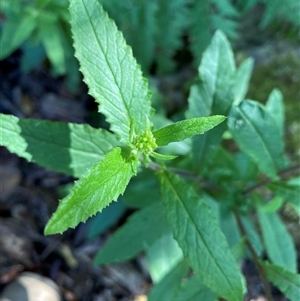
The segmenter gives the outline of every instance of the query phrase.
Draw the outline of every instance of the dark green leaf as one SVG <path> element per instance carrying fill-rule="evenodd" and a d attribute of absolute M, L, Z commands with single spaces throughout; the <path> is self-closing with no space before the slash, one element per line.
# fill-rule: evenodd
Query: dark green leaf
<path fill-rule="evenodd" d="M 119 143 L 113 134 L 101 129 L 95 129 L 87 125 L 83 125 L 68 123 L 29 119 L 20 119 L 14 116 L 0 114 L 1 145 L 6 147 L 13 153 L 29 161 L 35 162 L 40 165 L 53 170 L 77 177 L 81 176 L 95 163 L 103 159 L 105 153 L 106 153 Z"/>
<path fill-rule="evenodd" d="M 267 276 L 276 287 L 288 298 L 292 301 L 299 301 L 300 293 L 300 275 L 295 273 L 293 273 L 279 266 L 274 265 L 267 262 L 262 262 L 265 272 Z"/>
<path fill-rule="evenodd" d="M 241 301 L 243 294 L 243 278 L 226 242 L 226 240 L 217 223 L 216 219 L 211 210 L 204 200 L 196 194 L 192 187 L 188 185 L 177 176 L 163 170 L 159 175 L 161 184 L 162 200 L 168 220 L 173 230 L 174 236 L 182 249 L 185 257 L 190 261 L 192 267 L 200 277 L 203 283 L 219 295 L 230 300 Z"/>
<path fill-rule="evenodd" d="M 98 252 L 94 260 L 95 264 L 100 264 L 116 262 L 127 260 L 131 258 L 154 243 L 158 239 L 170 229 L 164 216 L 161 204 L 157 202 L 136 212 L 127 220 L 125 224 L 114 233 L 103 247 Z"/>
<path fill-rule="evenodd" d="M 128 155 L 120 148 L 114 148 L 108 153 L 100 163 L 96 163 L 74 186 L 72 190 L 68 196 L 62 200 L 61 200 L 57 209 L 47 224 L 45 230 L 46 235 L 63 232 L 68 228 L 73 228 L 81 222 L 85 222 L 87 218 L 94 215 L 98 212 L 103 210 L 107 206 L 114 200 L 116 201 L 120 194 L 123 194 L 126 187 L 132 176 L 136 174 L 137 161 L 128 160 Z"/>
<path fill-rule="evenodd" d="M 233 106 L 229 114 L 228 121 L 229 130 L 243 152 L 245 152 L 257 165 L 262 172 L 273 178 L 277 178 L 277 171 L 284 166 L 283 147 L 283 142 L 274 119 L 259 103 L 247 100 L 242 102 L 240 106 Z"/>
<path fill-rule="evenodd" d="M 290 235 L 285 226 L 278 216 L 275 212 L 264 213 L 260 207 L 258 209 L 258 218 L 262 233 L 267 253 L 269 258 L 273 263 L 286 269 L 292 272 L 296 272 L 297 268 L 296 253 L 293 241 Z"/>

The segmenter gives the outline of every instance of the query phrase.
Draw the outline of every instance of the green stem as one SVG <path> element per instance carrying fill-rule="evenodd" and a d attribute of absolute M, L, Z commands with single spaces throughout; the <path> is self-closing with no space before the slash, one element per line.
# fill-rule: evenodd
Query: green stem
<path fill-rule="evenodd" d="M 244 237 L 245 237 L 245 241 L 248 248 L 251 254 L 258 273 L 261 281 L 263 285 L 265 293 L 265 295 L 268 301 L 274 301 L 271 292 L 270 286 L 263 267 L 260 263 L 260 260 L 247 236 L 247 234 L 243 224 L 239 215 L 239 214 L 235 208 L 233 211 L 240 232 L 243 238 Z"/>

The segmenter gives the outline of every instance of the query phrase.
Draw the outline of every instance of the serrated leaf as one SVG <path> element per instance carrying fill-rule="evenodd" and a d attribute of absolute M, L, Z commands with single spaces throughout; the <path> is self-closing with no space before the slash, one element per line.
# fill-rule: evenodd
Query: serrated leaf
<path fill-rule="evenodd" d="M 234 85 L 233 90 L 234 96 L 234 100 L 233 105 L 239 105 L 244 99 L 247 93 L 249 83 L 253 69 L 254 64 L 254 60 L 251 58 L 249 58 L 243 62 L 239 67 L 236 72 Z"/>
<path fill-rule="evenodd" d="M 158 146 L 163 146 L 169 144 L 170 142 L 174 142 L 181 141 L 187 138 L 194 137 L 192 136 L 201 134 L 213 128 L 225 120 L 227 117 L 217 115 L 215 116 L 198 118 L 194 118 L 181 121 L 175 123 L 162 128 L 153 132 L 156 142 Z"/>
<path fill-rule="evenodd" d="M 293 241 L 291 236 L 283 223 L 275 212 L 264 213 L 260 207 L 258 209 L 258 218 L 262 233 L 266 250 L 269 258 L 273 263 L 286 269 L 292 272 L 297 272 L 297 257 Z"/>
<path fill-rule="evenodd" d="M 163 209 L 160 203 L 157 202 L 140 210 L 131 215 L 123 226 L 116 231 L 99 251 L 94 260 L 95 264 L 103 264 L 128 260 L 151 245 L 165 233 L 169 230 L 169 226 L 163 214 Z"/>
<path fill-rule="evenodd" d="M 114 148 L 107 154 L 101 162 L 94 164 L 92 168 L 76 183 L 68 196 L 60 201 L 59 205 L 56 211 L 52 216 L 45 228 L 45 235 L 64 232 L 67 228 L 73 228 L 81 222 L 85 222 L 87 218 L 94 215 L 115 200 L 115 202 L 121 193 L 122 195 L 132 176 L 135 175 L 137 166 L 137 161 L 128 160 L 128 154 L 122 148 Z"/>
<path fill-rule="evenodd" d="M 70 8 L 72 29 L 76 56 L 78 58 L 85 81 L 89 87 L 89 92 L 99 104 L 99 111 L 103 113 L 111 125 L 111 130 L 115 132 L 123 142 L 129 142 L 131 131 L 137 135 L 145 131 L 147 126 L 147 121 L 150 114 L 150 102 L 147 82 L 142 76 L 140 68 L 133 57 L 131 49 L 126 44 L 121 32 L 118 31 L 114 22 L 108 18 L 107 14 L 103 10 L 99 2 L 95 0 L 71 0 Z"/>
<path fill-rule="evenodd" d="M 176 297 L 172 301 L 204 301 L 215 301 L 217 297 L 216 294 L 202 284 L 200 279 L 196 276 L 193 276 L 182 284 L 178 289 L 176 293 Z"/>
<path fill-rule="evenodd" d="M 0 43 L 1 47 L 0 48 L 0 59 L 3 60 L 8 56 L 15 50 L 30 36 L 34 29 L 36 25 L 36 15 L 26 11 L 24 12 L 26 13 L 20 14 L 18 18 L 13 18 L 5 22 L 1 32 Z M 9 4 L 12 5 L 14 4 Z"/>
<path fill-rule="evenodd" d="M 7 147 L 8 150 L 29 161 L 34 162 L 44 167 L 73 176 L 79 177 L 96 162 L 102 160 L 105 154 L 118 144 L 118 142 L 113 134 L 101 129 L 95 129 L 87 125 L 82 125 L 69 123 L 30 119 L 20 119 L 11 115 L 0 114 L 0 126 L 1 136 L 0 145 Z"/>
<path fill-rule="evenodd" d="M 292 301 L 298 301 L 300 297 L 300 275 L 296 273 L 293 273 L 279 266 L 271 264 L 267 262 L 261 262 L 264 268 L 264 270 L 268 278 L 284 295 L 284 296 L 288 298 Z"/>
<path fill-rule="evenodd" d="M 183 258 L 183 254 L 181 249 L 180 249 L 176 240 L 174 240 L 173 235 L 171 231 L 169 231 L 160 238 L 153 244 L 147 249 L 147 259 L 149 272 L 154 283 L 161 281 L 163 277 L 179 263 Z"/>
<path fill-rule="evenodd" d="M 228 117 L 228 127 L 233 137 L 238 144 L 242 151 L 246 153 L 257 165 L 260 170 L 273 178 L 277 178 L 277 171 L 284 166 L 283 147 L 283 142 L 281 138 L 275 122 L 273 118 L 268 111 L 266 111 L 258 102 L 247 100 L 241 103 L 240 106 L 233 106 Z"/>
<path fill-rule="evenodd" d="M 274 89 L 271 93 L 267 101 L 266 105 L 266 109 L 273 117 L 275 121 L 281 136 L 282 138 L 284 131 L 284 126 L 285 116 L 284 117 L 285 112 L 284 109 L 283 96 L 279 89 Z"/>
<path fill-rule="evenodd" d="M 236 263 L 227 244 L 224 236 L 219 227 L 215 217 L 206 202 L 199 197 L 194 190 L 177 176 L 166 171 L 162 171 L 159 175 L 161 184 L 162 200 L 168 220 L 173 230 L 174 236 L 183 251 L 184 255 L 190 262 L 192 267 L 199 276 L 204 284 L 219 295 L 233 301 L 241 301 L 243 294 L 243 279 Z"/>
<path fill-rule="evenodd" d="M 176 293 L 180 284 L 182 278 L 186 275 L 188 270 L 188 266 L 186 262 L 182 261 L 172 270 L 158 283 L 154 285 L 150 292 L 148 296 L 148 301 L 173 301 Z"/>

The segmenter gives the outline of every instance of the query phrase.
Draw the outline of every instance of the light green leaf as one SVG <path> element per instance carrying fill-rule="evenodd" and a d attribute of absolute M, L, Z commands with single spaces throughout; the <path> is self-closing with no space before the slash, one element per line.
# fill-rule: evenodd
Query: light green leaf
<path fill-rule="evenodd" d="M 239 105 L 244 99 L 246 95 L 248 89 L 249 83 L 253 69 L 254 64 L 254 60 L 251 58 L 249 58 L 246 60 L 241 64 L 236 72 L 234 85 L 233 90 L 234 96 L 234 100 L 233 105 Z"/>
<path fill-rule="evenodd" d="M 163 213 L 163 209 L 160 203 L 157 202 L 140 210 L 131 215 L 123 226 L 116 231 L 109 239 L 105 245 L 98 252 L 94 260 L 95 264 L 100 264 L 116 262 L 127 260 L 131 258 L 154 243 L 158 239 L 170 229 Z"/>
<path fill-rule="evenodd" d="M 267 262 L 260 262 L 263 264 L 264 270 L 268 278 L 284 295 L 284 296 L 288 298 L 292 301 L 299 301 L 300 293 L 300 275 L 296 273 L 293 273 L 279 266 L 274 265 Z"/>
<path fill-rule="evenodd" d="M 111 130 L 118 134 L 122 142 L 129 142 L 131 131 L 137 135 L 145 131 L 147 126 L 147 121 L 150 114 L 150 99 L 147 82 L 142 76 L 140 68 L 133 57 L 131 49 L 126 44 L 121 32 L 118 31 L 114 22 L 110 20 L 97 0 L 71 0 L 70 8 L 72 29 L 76 56 L 78 58 L 85 81 L 89 87 L 89 92 L 99 104 L 99 111 L 103 113 L 111 125 Z"/>
<path fill-rule="evenodd" d="M 244 285 L 242 276 L 227 244 L 225 238 L 218 225 L 215 217 L 206 202 L 199 197 L 194 190 L 177 176 L 166 171 L 162 171 L 159 175 L 161 184 L 162 200 L 168 220 L 173 230 L 174 236 L 183 251 L 184 255 L 190 262 L 192 267 L 199 276 L 204 284 L 219 295 L 232 301 L 240 301 L 242 298 Z"/>
<path fill-rule="evenodd" d="M 103 159 L 105 153 L 106 153 L 119 143 L 113 134 L 101 129 L 95 129 L 87 125 L 82 125 L 69 123 L 30 119 L 20 119 L 11 115 L 0 114 L 0 128 L 1 134 L 0 145 L 7 147 L 8 150 L 29 161 L 34 162 L 44 167 L 76 177 L 80 177 L 89 168 L 95 163 Z"/>
<path fill-rule="evenodd" d="M 233 137 L 238 144 L 242 151 L 251 157 L 261 171 L 273 178 L 277 178 L 277 171 L 284 166 L 283 147 L 283 142 L 281 138 L 276 124 L 272 116 L 257 102 L 248 100 L 242 102 L 239 107 L 235 106 L 231 108 L 228 119 L 228 127 Z"/>
<path fill-rule="evenodd" d="M 206 301 L 215 301 L 217 297 L 216 294 L 202 284 L 200 278 L 196 276 L 193 276 L 182 284 L 178 289 L 176 295 L 175 299 L 171 300 L 174 301 Z"/>
<path fill-rule="evenodd" d="M 31 34 L 36 26 L 36 15 L 30 12 L 26 11 L 22 14 L 20 14 L 19 18 L 14 18 L 5 22 L 2 29 L 1 33 L 0 42 L 1 47 L 0 48 L 0 60 L 4 59 L 8 56 L 15 50 L 27 39 L 28 39 Z"/>
<path fill-rule="evenodd" d="M 175 123 L 162 128 L 153 132 L 154 137 L 156 138 L 156 142 L 158 146 L 163 146 L 168 144 L 171 142 L 181 141 L 187 138 L 194 137 L 192 136 L 201 134 L 213 128 L 226 119 L 226 117 L 217 115 L 215 116 L 198 118 L 194 118 L 181 121 Z"/>
<path fill-rule="evenodd" d="M 266 109 L 273 117 L 280 133 L 281 137 L 283 136 L 284 131 L 285 113 L 284 109 L 283 96 L 279 89 L 274 89 L 271 93 L 267 101 L 266 105 Z"/>
<path fill-rule="evenodd" d="M 186 262 L 185 261 L 181 261 L 177 266 L 162 279 L 159 283 L 154 285 L 150 292 L 148 296 L 148 301 L 174 301 L 174 297 L 177 291 L 180 284 L 181 280 L 184 276 L 186 276 L 188 270 L 188 266 Z"/>
<path fill-rule="evenodd" d="M 85 222 L 87 218 L 94 215 L 107 206 L 114 200 L 116 201 L 119 195 L 123 193 L 130 179 L 136 173 L 137 161 L 128 160 L 128 154 L 122 148 L 114 148 L 108 153 L 100 163 L 96 163 L 75 185 L 69 195 L 65 199 L 61 200 L 57 209 L 47 224 L 45 230 L 46 235 L 63 232 L 69 228 L 73 228 L 81 222 Z"/>
<path fill-rule="evenodd" d="M 262 233 L 268 257 L 273 263 L 286 269 L 292 272 L 297 272 L 297 257 L 293 241 L 290 235 L 285 226 L 278 216 L 275 212 L 264 213 L 260 207 L 258 207 L 258 218 Z"/>
<path fill-rule="evenodd" d="M 172 232 L 170 231 L 157 240 L 156 242 L 147 249 L 147 259 L 149 271 L 153 282 L 156 283 L 162 280 L 163 277 L 179 263 L 183 258 L 183 254 L 181 249 L 180 249 L 176 240 L 174 240 Z"/>

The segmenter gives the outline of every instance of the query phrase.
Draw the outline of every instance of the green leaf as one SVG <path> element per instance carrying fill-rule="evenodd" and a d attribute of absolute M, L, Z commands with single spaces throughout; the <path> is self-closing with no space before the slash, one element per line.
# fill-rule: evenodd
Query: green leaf
<path fill-rule="evenodd" d="M 92 217 L 90 221 L 89 220 L 89 225 L 87 237 L 89 239 L 94 238 L 108 229 L 113 225 L 117 223 L 117 222 L 125 212 L 127 208 L 121 201 L 117 201 L 119 202 L 114 202 L 109 205 L 108 207 L 104 208 L 102 212 L 97 213 L 96 216 Z"/>
<path fill-rule="evenodd" d="M 227 244 L 225 238 L 218 225 L 215 217 L 206 202 L 198 196 L 191 186 L 188 185 L 177 176 L 163 170 L 159 175 L 161 184 L 162 200 L 168 220 L 173 230 L 174 236 L 183 251 L 184 255 L 190 262 L 192 267 L 199 276 L 204 284 L 219 295 L 233 301 L 241 301 L 243 294 L 243 278 Z"/>
<path fill-rule="evenodd" d="M 121 32 L 118 31 L 114 22 L 108 18 L 108 17 L 97 0 L 71 0 L 70 8 L 72 29 L 76 56 L 78 58 L 85 81 L 89 87 L 89 92 L 96 100 L 99 104 L 99 111 L 103 113 L 111 125 L 111 130 L 115 132 L 125 144 L 130 141 L 130 133 L 132 132 L 138 135 L 146 130 L 148 118 L 150 114 L 150 99 L 147 82 L 142 76 L 140 68 L 133 57 L 131 49 L 126 44 Z"/>
<path fill-rule="evenodd" d="M 136 173 L 137 161 L 128 160 L 128 155 L 122 148 L 114 148 L 108 153 L 100 163 L 96 163 L 75 185 L 70 193 L 67 197 L 60 201 L 58 208 L 47 224 L 45 230 L 46 235 L 63 232 L 70 227 L 73 228 L 81 222 L 85 222 L 87 218 L 97 213 L 107 206 L 114 200 L 116 200 L 124 191 L 130 179 Z"/>
<path fill-rule="evenodd" d="M 251 58 L 249 58 L 246 60 L 241 64 L 236 72 L 235 80 L 233 90 L 234 96 L 234 100 L 233 105 L 234 105 L 238 106 L 244 99 L 246 95 L 248 89 L 249 83 L 253 69 L 254 64 L 254 60 Z"/>
<path fill-rule="evenodd" d="M 233 94 L 232 90 L 234 82 L 235 70 L 235 65 L 233 52 L 227 39 L 220 31 L 217 31 L 213 38 L 211 43 L 204 53 L 199 68 L 199 79 L 198 83 L 192 86 L 188 100 L 189 104 L 189 108 L 187 114 L 188 118 L 203 117 L 219 114 L 227 115 L 227 112 L 233 101 Z M 222 138 L 223 133 L 227 128 L 225 123 L 201 136 L 194 137 L 193 153 L 195 165 L 197 172 L 204 169 L 206 165 L 214 155 L 217 148 Z M 200 7 L 205 4 L 199 2 Z"/>
<path fill-rule="evenodd" d="M 24 13 L 19 15 L 18 18 L 14 18 L 10 20 L 9 19 L 5 22 L 1 32 L 0 43 L 1 47 L 0 48 L 0 60 L 2 60 L 9 56 L 12 52 L 18 48 L 31 34 L 36 26 L 36 15 L 30 12 L 26 11 Z"/>
<path fill-rule="evenodd" d="M 47 56 L 54 67 L 55 75 L 61 75 L 66 73 L 66 68 L 65 53 L 63 45 L 63 41 L 61 40 L 61 36 L 60 32 L 62 29 L 59 25 L 57 20 L 46 20 L 41 18 L 39 24 L 38 22 L 38 27 L 40 38 L 45 49 Z"/>
<path fill-rule="evenodd" d="M 147 259 L 149 271 L 153 282 L 156 283 L 162 280 L 163 277 L 171 270 L 183 259 L 183 255 L 182 251 L 179 247 L 177 242 L 174 240 L 172 232 L 170 231 L 157 240 L 156 242 L 147 249 Z"/>
<path fill-rule="evenodd" d="M 34 162 L 44 167 L 76 177 L 80 177 L 89 168 L 95 163 L 103 159 L 105 153 L 106 153 L 119 143 L 113 134 L 101 129 L 95 129 L 87 125 L 82 125 L 69 123 L 30 119 L 20 119 L 11 115 L 0 114 L 0 128 L 1 134 L 0 145 L 7 147 L 8 150 L 29 161 Z"/>
<path fill-rule="evenodd" d="M 176 293 L 176 297 L 171 301 L 198 301 L 202 300 L 209 301 L 215 301 L 217 297 L 213 292 L 202 284 L 200 279 L 196 276 L 193 276 L 183 283 L 178 289 Z"/>
<path fill-rule="evenodd" d="M 234 83 L 235 67 L 233 52 L 227 39 L 224 34 L 219 31 L 217 31 L 213 38 L 211 43 L 204 53 L 200 65 L 198 69 L 200 82 L 192 87 L 190 96 L 189 97 L 189 107 L 188 114 L 189 118 L 196 117 L 208 116 L 216 114 L 225 114 L 233 101 L 233 97 L 232 88 Z"/>
<path fill-rule="evenodd" d="M 283 96 L 279 89 L 274 89 L 271 93 L 267 101 L 266 105 L 266 109 L 273 117 L 275 121 L 281 136 L 282 138 L 284 131 L 285 114 L 284 109 Z"/>
<path fill-rule="evenodd" d="M 181 261 L 178 265 L 161 280 L 158 284 L 154 285 L 150 292 L 148 296 L 148 301 L 173 301 L 176 293 L 180 284 L 181 280 L 184 276 L 186 276 L 188 270 L 188 266 L 186 262 L 185 261 Z"/>
<path fill-rule="evenodd" d="M 163 213 L 163 209 L 160 203 L 155 203 L 132 214 L 123 226 L 116 231 L 109 239 L 105 245 L 99 250 L 94 260 L 95 264 L 100 264 L 116 262 L 127 260 L 133 257 L 137 254 L 151 245 L 164 234 L 168 231 L 169 227 Z"/>
<path fill-rule="evenodd" d="M 158 146 L 163 146 L 168 144 L 171 142 L 181 141 L 187 138 L 194 137 L 192 136 L 201 134 L 213 128 L 225 120 L 227 118 L 224 116 L 220 116 L 216 115 L 216 116 L 198 118 L 194 118 L 181 121 L 175 123 L 162 128 L 153 132 L 154 137 L 156 138 L 156 142 Z"/>
<path fill-rule="evenodd" d="M 293 241 L 290 235 L 285 226 L 278 216 L 275 212 L 264 213 L 260 207 L 258 209 L 258 218 L 262 233 L 267 253 L 270 260 L 275 264 L 291 271 L 292 272 L 297 272 L 297 257 Z"/>
<path fill-rule="evenodd" d="M 264 270 L 268 278 L 284 295 L 284 296 L 288 298 L 292 301 L 297 301 L 299 300 L 300 292 L 300 275 L 295 273 L 293 273 L 279 266 L 271 264 L 267 262 L 260 262 L 263 264 Z"/>
<path fill-rule="evenodd" d="M 268 183 L 268 187 L 272 190 L 271 191 L 280 196 L 286 201 L 292 204 L 293 206 L 297 211 L 300 216 L 300 206 L 299 202 L 300 188 L 300 183 L 294 182 L 296 183 L 291 182 L 291 183 L 276 182 Z"/>
<path fill-rule="evenodd" d="M 281 138 L 276 124 L 273 118 L 268 111 L 267 111 L 257 102 L 246 100 L 241 103 L 240 106 L 233 106 L 229 114 L 228 121 L 228 127 L 233 137 L 238 144 L 242 151 L 249 155 L 262 172 L 273 178 L 277 178 L 277 171 L 284 166 L 283 147 L 283 142 Z"/>

